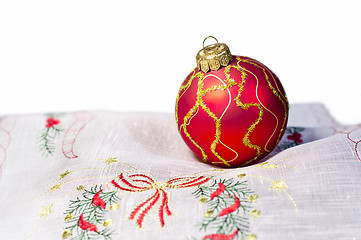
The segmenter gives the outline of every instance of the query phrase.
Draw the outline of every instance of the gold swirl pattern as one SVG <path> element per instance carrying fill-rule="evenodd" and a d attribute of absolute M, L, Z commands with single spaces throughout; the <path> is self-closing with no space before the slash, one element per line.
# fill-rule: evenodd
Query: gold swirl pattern
<path fill-rule="evenodd" d="M 178 104 L 179 100 L 186 92 L 190 86 L 195 76 L 195 69 L 197 68 L 194 68 L 191 73 L 192 75 L 192 76 L 186 84 L 181 86 L 181 87 L 178 94 L 176 101 L 176 109 L 175 114 L 177 125 L 178 123 Z M 182 93 L 180 96 L 181 91 Z"/>
<path fill-rule="evenodd" d="M 274 95 L 276 95 L 283 106 L 285 111 L 284 117 L 282 125 L 282 128 L 276 141 L 277 145 L 280 140 L 283 134 L 283 130 L 285 127 L 288 118 L 288 114 L 287 114 L 289 106 L 288 107 L 288 102 L 286 96 L 283 96 L 283 95 L 279 89 L 275 79 L 274 80 L 273 74 L 270 74 L 272 77 L 277 87 L 278 93 L 272 85 L 269 80 L 268 73 L 267 75 L 266 70 L 268 68 L 263 67 L 256 63 L 252 61 L 246 60 L 239 57 L 237 58 L 238 62 L 237 65 L 239 65 L 239 62 L 243 62 L 248 63 L 262 70 L 265 76 L 265 78 L 268 84 Z M 265 146 L 265 150 L 269 153 L 270 151 L 266 149 L 267 146 L 270 140 L 273 136 L 278 126 L 278 119 L 276 115 L 271 111 L 269 110 L 259 101 L 265 109 L 271 113 L 276 119 L 277 123 L 275 129 L 273 133 L 270 137 Z M 257 94 L 257 99 L 259 100 L 258 96 Z M 257 80 L 257 85 L 258 83 L 258 78 Z"/>
<path fill-rule="evenodd" d="M 255 150 L 256 156 L 241 165 L 246 165 L 257 159 L 263 154 L 262 149 L 267 152 L 270 152 L 269 145 L 270 141 L 275 135 L 280 123 L 279 119 L 276 114 L 269 109 L 263 104 L 258 95 L 259 79 L 255 73 L 241 66 L 240 63 L 247 63 L 263 71 L 267 84 L 271 91 L 279 100 L 283 106 L 284 110 L 284 116 L 280 132 L 277 138 L 276 143 L 280 142 L 288 117 L 288 105 L 287 98 L 280 89 L 271 71 L 256 61 L 251 59 L 244 59 L 237 57 L 237 63 L 229 65 L 223 69 L 225 77 L 224 81 L 216 75 L 210 73 L 206 74 L 198 72 L 194 69 L 189 76 L 188 82 L 182 85 L 179 91 L 176 102 L 176 119 L 180 134 L 182 129 L 185 136 L 193 145 L 201 151 L 202 158 L 206 163 L 209 157 L 206 152 L 194 139 L 188 131 L 188 127 L 191 121 L 199 111 L 201 109 L 215 122 L 215 130 L 214 139 L 211 144 L 209 149 L 218 160 L 211 159 L 213 164 L 221 164 L 228 167 L 232 167 L 230 163 L 236 160 L 240 156 L 236 151 L 221 141 L 221 121 L 223 117 L 229 109 L 232 100 L 231 97 L 230 88 L 234 86 L 238 86 L 238 90 L 237 95 L 234 100 L 237 106 L 245 110 L 254 107 L 258 108 L 258 117 L 251 124 L 248 128 L 242 140 L 243 145 Z M 260 146 L 251 142 L 250 137 L 251 134 L 262 120 L 265 110 L 274 117 L 276 122 L 274 129 L 263 148 Z M 219 118 L 207 105 L 204 100 L 205 95 L 210 92 L 215 90 L 228 91 L 229 100 L 226 107 Z M 197 96 L 194 104 L 183 118 L 183 123 L 179 121 L 179 117 L 178 112 L 179 108 L 178 103 L 190 87 L 193 81 L 197 81 Z M 248 74 L 252 75 L 256 79 L 255 95 L 258 102 L 252 102 L 242 103 L 241 97 Z M 226 159 L 217 152 L 216 149 L 219 143 L 234 153 L 236 156 L 229 160 Z M 207 77 L 212 77 L 221 82 L 221 85 L 214 85 L 206 89 L 204 88 L 204 84 Z M 231 76 L 230 72 L 231 68 L 238 70 L 241 74 L 241 80 L 237 83 Z M 271 84 L 269 74 L 275 86 Z"/>

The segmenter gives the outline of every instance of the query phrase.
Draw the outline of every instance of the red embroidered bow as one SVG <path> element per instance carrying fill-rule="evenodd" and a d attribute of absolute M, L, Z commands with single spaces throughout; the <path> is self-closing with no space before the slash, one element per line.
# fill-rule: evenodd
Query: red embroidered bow
<path fill-rule="evenodd" d="M 164 215 L 167 214 L 168 216 L 172 215 L 168 205 L 169 197 L 166 188 L 171 189 L 175 189 L 193 187 L 205 183 L 211 179 L 203 176 L 181 177 L 173 178 L 165 182 L 158 182 L 152 177 L 147 174 L 131 174 L 125 177 L 122 172 L 116 179 L 111 181 L 112 185 L 118 189 L 123 191 L 134 192 L 141 192 L 150 190 L 155 189 L 154 194 L 138 205 L 130 214 L 129 219 L 132 220 L 136 219 L 136 223 L 139 228 L 142 228 L 143 221 L 148 212 L 160 201 L 160 205 L 158 209 L 158 215 L 161 227 L 164 227 L 165 223 L 164 219 Z"/>

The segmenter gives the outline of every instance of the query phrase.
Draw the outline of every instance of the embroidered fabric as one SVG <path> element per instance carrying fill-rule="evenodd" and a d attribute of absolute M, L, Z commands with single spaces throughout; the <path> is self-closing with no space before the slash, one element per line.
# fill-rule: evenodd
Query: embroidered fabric
<path fill-rule="evenodd" d="M 361 177 L 361 125 L 347 126 L 338 123 L 321 104 L 291 105 L 289 122 L 284 136 L 275 150 L 258 164 L 242 168 L 224 169 L 204 163 L 189 150 L 178 134 L 174 116 L 170 113 L 123 113 L 103 111 L 15 116 L 3 116 L 0 120 L 0 233 L 1 239 L 143 239 L 194 239 L 356 239 L 361 236 L 361 189 L 358 184 Z"/>

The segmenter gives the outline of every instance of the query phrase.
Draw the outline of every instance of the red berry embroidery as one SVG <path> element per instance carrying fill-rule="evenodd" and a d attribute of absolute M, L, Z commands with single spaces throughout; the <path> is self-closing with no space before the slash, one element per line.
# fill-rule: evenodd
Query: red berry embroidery
<path fill-rule="evenodd" d="M 47 120 L 46 128 L 47 126 L 47 128 L 51 128 L 55 125 L 56 125 L 60 124 L 60 120 L 56 119 L 52 117 L 49 117 Z"/>
<path fill-rule="evenodd" d="M 206 235 L 206 236 L 201 239 L 203 240 L 233 240 L 234 238 L 237 234 L 239 230 L 237 228 L 233 233 L 228 235 L 224 234 L 214 234 Z"/>
<path fill-rule="evenodd" d="M 52 157 L 55 151 L 55 141 L 62 131 L 63 131 L 60 126 L 60 120 L 53 117 L 54 116 L 49 116 L 46 120 L 45 127 L 38 138 L 38 142 L 40 151 L 44 157 L 48 157 L 50 154 Z M 54 126 L 57 125 L 59 126 Z"/>
<path fill-rule="evenodd" d="M 80 228 L 83 230 L 98 232 L 97 227 L 97 226 L 84 220 L 83 215 L 82 213 L 79 218 L 79 223 L 78 223 Z"/>
<path fill-rule="evenodd" d="M 225 215 L 229 214 L 235 211 L 239 208 L 240 204 L 240 199 L 236 196 L 234 196 L 235 200 L 234 204 L 233 204 L 230 206 L 225 208 L 220 212 L 219 217 L 221 217 Z"/>
<path fill-rule="evenodd" d="M 289 135 L 288 134 L 287 139 L 292 140 L 296 143 L 303 143 L 303 140 L 301 139 L 302 135 L 300 133 L 296 132 L 291 135 Z"/>
<path fill-rule="evenodd" d="M 84 240 L 89 239 L 113 239 L 112 236 L 113 232 L 112 227 L 113 220 L 105 218 L 109 215 L 110 210 L 115 210 L 120 207 L 118 203 L 119 199 L 115 191 L 106 192 L 96 185 L 89 190 L 84 189 L 83 196 L 79 197 L 75 200 L 70 200 L 69 207 L 64 214 L 67 216 L 64 219 L 67 225 L 63 234 L 63 236 L 72 236 L 72 239 Z M 110 209 L 105 208 L 110 205 Z"/>
<path fill-rule="evenodd" d="M 193 193 L 201 204 L 206 204 L 204 213 L 204 217 L 202 221 L 198 223 L 200 227 L 200 231 L 208 231 L 212 229 L 213 233 L 209 234 L 204 234 L 202 240 L 225 240 L 246 239 L 249 231 L 249 210 L 252 202 L 248 200 L 250 195 L 254 194 L 252 190 L 248 188 L 247 181 L 238 182 L 231 178 L 232 179 L 217 180 L 216 179 L 212 185 L 206 185 L 198 186 L 198 189 Z"/>
<path fill-rule="evenodd" d="M 102 190 L 100 190 L 93 196 L 92 201 L 92 205 L 94 206 L 98 206 L 102 209 L 105 210 L 106 206 L 106 204 L 99 196 L 100 192 L 102 192 Z"/>
<path fill-rule="evenodd" d="M 213 192 L 210 196 L 210 200 L 212 200 L 216 197 L 223 193 L 226 187 L 225 186 L 223 183 L 219 182 L 218 184 L 219 186 L 217 190 Z"/>

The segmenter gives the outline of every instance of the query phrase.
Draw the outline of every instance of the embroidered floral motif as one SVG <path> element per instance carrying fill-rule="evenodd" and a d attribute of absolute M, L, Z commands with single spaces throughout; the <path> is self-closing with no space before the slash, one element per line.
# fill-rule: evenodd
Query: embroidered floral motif
<path fill-rule="evenodd" d="M 82 199 L 77 198 L 77 200 L 70 202 L 69 209 L 64 214 L 66 215 L 65 220 L 67 224 L 66 230 L 63 234 L 63 240 L 72 236 L 71 240 L 100 239 L 110 240 L 113 232 L 109 227 L 113 224 L 113 219 L 105 219 L 105 216 L 112 206 L 118 203 L 119 199 L 114 191 L 104 193 L 100 185 L 100 191 L 96 185 L 90 191 L 86 190 L 84 191 Z"/>
<path fill-rule="evenodd" d="M 152 208 L 156 206 L 159 202 L 158 212 L 158 216 L 161 227 L 164 227 L 165 223 L 165 215 L 171 216 L 173 214 L 170 210 L 168 205 L 169 199 L 169 189 L 176 189 L 192 187 L 200 185 L 210 180 L 211 179 L 203 176 L 180 177 L 176 177 L 171 179 L 166 182 L 159 182 L 154 179 L 151 175 L 144 173 L 130 173 L 129 175 L 125 175 L 122 173 L 110 183 L 117 189 L 122 191 L 133 192 L 141 192 L 150 190 L 154 190 L 153 194 L 134 208 L 129 217 L 130 220 L 135 220 L 138 227 L 142 229 L 144 219 Z"/>
<path fill-rule="evenodd" d="M 277 193 L 284 193 L 289 197 L 297 212 L 297 204 L 287 191 L 288 187 L 284 179 L 275 180 L 270 178 L 239 172 L 243 169 L 234 169 L 230 170 L 216 169 L 194 173 L 188 176 L 173 177 L 164 182 L 157 181 L 150 173 L 136 168 L 126 163 L 119 162 L 117 157 L 104 159 L 96 159 L 108 168 L 89 167 L 74 170 L 64 169 L 48 186 L 48 190 L 35 199 L 48 194 L 63 190 L 64 186 L 75 181 L 79 184 L 79 180 L 99 179 L 98 171 L 110 173 L 103 176 L 106 180 L 99 183 L 88 191 L 84 185 L 73 185 L 73 191 L 67 193 L 58 199 L 47 205 L 42 206 L 37 221 L 29 238 L 30 239 L 41 220 L 46 220 L 47 216 L 57 209 L 53 206 L 66 196 L 83 192 L 82 197 L 70 203 L 69 207 L 65 214 L 66 227 L 62 235 L 63 239 L 79 240 L 96 239 L 104 239 L 109 240 L 113 238 L 113 232 L 111 227 L 114 221 L 105 217 L 110 215 L 110 210 L 114 211 L 120 208 L 117 195 L 119 191 L 111 191 L 108 187 L 128 193 L 149 192 L 149 196 L 135 206 L 128 216 L 128 219 L 133 220 L 139 228 L 143 228 L 145 220 L 153 210 L 161 227 L 165 226 L 166 216 L 174 215 L 169 206 L 170 192 L 175 189 L 198 187 L 194 194 L 201 204 L 205 204 L 204 217 L 198 224 L 200 236 L 195 240 L 226 239 L 227 240 L 258 239 L 254 233 L 248 233 L 251 231 L 250 220 L 255 221 L 262 216 L 260 210 L 255 207 L 259 198 L 249 187 L 245 178 L 254 177 L 264 180 L 269 183 L 268 189 Z M 286 165 L 277 164 L 290 158 L 285 158 L 249 167 L 248 171 L 254 168 L 272 169 L 291 167 Z M 112 164 L 126 168 L 121 172 L 110 168 L 107 159 L 111 159 Z M 210 181 L 218 177 L 226 179 Z M 236 181 L 233 177 L 237 177 L 243 180 Z M 89 175 L 90 171 L 94 171 L 94 175 Z M 102 188 L 101 184 L 106 184 L 106 188 Z M 118 176 L 114 179 L 114 171 Z"/>
<path fill-rule="evenodd" d="M 267 181 L 272 185 L 268 188 L 271 190 L 274 190 L 279 193 L 284 192 L 288 197 L 294 206 L 296 212 L 298 211 L 298 207 L 295 201 L 291 195 L 287 192 L 288 185 L 286 184 L 284 179 L 277 181 L 270 178 L 261 176 L 253 175 L 248 174 L 249 177 L 256 177 Z M 256 200 L 258 198 L 257 196 Z"/>
<path fill-rule="evenodd" d="M 215 180 L 211 186 L 198 186 L 198 189 L 193 193 L 196 198 L 199 198 L 201 203 L 207 203 L 207 208 L 204 219 L 198 224 L 200 230 L 206 231 L 211 229 L 217 233 L 205 235 L 202 240 L 212 239 L 223 240 L 244 239 L 249 231 L 249 214 L 251 207 L 251 202 L 249 201 L 249 197 L 254 195 L 252 191 L 248 188 L 246 181 L 238 182 L 232 178 L 225 180 Z"/>
<path fill-rule="evenodd" d="M 75 118 L 74 122 L 70 125 L 68 129 L 66 129 L 62 142 L 62 151 L 65 157 L 70 158 L 75 158 L 79 157 L 74 153 L 74 144 L 78 136 L 85 126 L 95 118 L 94 115 L 88 112 L 75 112 L 74 114 Z M 45 127 L 38 139 L 39 148 L 43 156 L 47 157 L 54 154 L 55 150 L 54 140 L 61 135 L 59 134 L 65 130 L 60 127 L 62 121 L 54 116 L 55 115 L 50 114 L 46 120 Z"/>
<path fill-rule="evenodd" d="M 303 137 L 301 133 L 302 132 L 306 129 L 302 127 L 287 127 L 285 131 L 285 133 L 286 139 L 285 137 L 283 142 L 282 140 L 278 146 L 278 147 L 281 151 L 301 144 L 304 142 L 302 138 Z"/>
<path fill-rule="evenodd" d="M 296 144 L 300 144 L 304 142 L 303 141 L 301 138 L 302 136 L 303 135 L 297 132 L 293 133 L 292 135 L 288 135 L 287 138 L 288 139 L 294 141 Z"/>
<path fill-rule="evenodd" d="M 52 114 L 46 120 L 45 127 L 38 139 L 39 149 L 43 156 L 47 157 L 54 154 L 55 148 L 54 140 L 58 137 L 63 130 L 60 127 L 60 120 L 55 118 Z"/>
<path fill-rule="evenodd" d="M 46 127 L 47 128 L 51 128 L 55 125 L 56 125 L 60 124 L 60 120 L 56 119 L 52 117 L 50 117 L 45 121 L 47 122 Z"/>
<path fill-rule="evenodd" d="M 95 116 L 89 112 L 75 112 L 74 115 L 75 116 L 75 120 L 74 121 L 66 131 L 62 142 L 62 149 L 64 156 L 70 159 L 79 157 L 74 153 L 74 144 L 77 138 L 80 133 L 85 127 L 85 126 L 95 118 Z"/>

